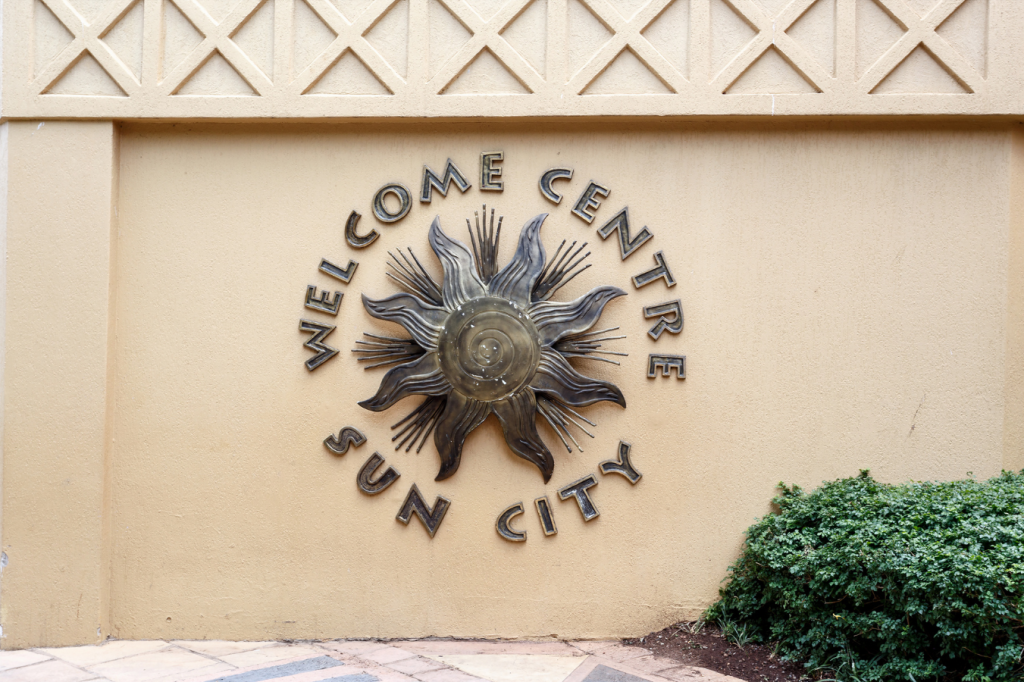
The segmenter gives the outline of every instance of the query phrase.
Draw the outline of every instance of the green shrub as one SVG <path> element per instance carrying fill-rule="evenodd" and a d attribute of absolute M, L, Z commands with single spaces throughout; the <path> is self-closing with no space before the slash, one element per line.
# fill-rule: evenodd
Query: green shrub
<path fill-rule="evenodd" d="M 779 483 L 782 493 L 773 500 L 780 512 L 761 519 L 748 529 L 744 553 L 730 569 L 730 579 L 706 615 L 709 621 L 746 625 L 757 641 L 778 641 L 777 652 L 837 679 L 884 681 L 964 680 L 974 682 L 1024 680 L 1024 473 L 1005 473 L 986 482 L 968 480 L 940 483 L 881 484 L 862 471 L 860 476 L 828 483 L 811 493 Z"/>

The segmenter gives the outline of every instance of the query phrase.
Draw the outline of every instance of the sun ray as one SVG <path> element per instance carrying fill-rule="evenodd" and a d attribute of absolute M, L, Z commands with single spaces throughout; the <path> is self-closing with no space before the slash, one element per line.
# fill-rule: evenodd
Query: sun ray
<path fill-rule="evenodd" d="M 620 327 L 615 327 L 610 329 L 566 335 L 551 347 L 568 359 L 574 357 L 585 359 L 601 361 L 617 365 L 621 364 L 617 361 L 602 357 L 600 355 L 611 355 L 623 357 L 628 357 L 628 353 L 606 350 L 602 350 L 602 342 L 625 339 L 626 335 L 607 336 L 603 337 L 594 335 L 616 330 Z"/>
<path fill-rule="evenodd" d="M 417 453 L 421 450 L 428 436 L 434 428 L 445 406 L 446 400 L 445 396 L 432 396 L 427 398 L 404 418 L 392 425 L 391 430 L 396 429 L 404 424 L 406 425 L 391 438 L 392 442 L 402 439 L 395 447 L 396 451 L 408 442 L 406 453 L 419 441 L 419 445 L 416 449 Z"/>
<path fill-rule="evenodd" d="M 484 284 L 489 284 L 497 271 L 497 256 L 503 216 L 498 216 L 497 226 L 495 230 L 495 209 L 491 208 L 489 228 L 487 218 L 487 208 L 485 203 L 483 207 L 483 224 L 481 228 L 480 212 L 474 211 L 476 227 L 475 234 L 473 227 L 467 217 L 467 227 L 470 235 L 473 253 L 477 266 L 477 270 Z"/>
<path fill-rule="evenodd" d="M 400 249 L 398 253 L 405 262 L 404 265 L 395 254 L 389 251 L 387 252 L 390 259 L 386 264 L 395 272 L 386 272 L 387 276 L 411 293 L 419 296 L 436 306 L 442 306 L 441 293 L 439 287 L 425 270 L 409 249 L 414 261 L 410 261 Z"/>
<path fill-rule="evenodd" d="M 573 252 L 569 255 L 578 242 L 574 241 L 560 258 L 559 253 L 565 244 L 565 240 L 563 240 L 550 266 L 543 271 L 533 290 L 533 297 L 535 301 L 547 300 L 562 287 L 591 266 L 591 263 L 579 268 L 582 262 L 591 255 L 590 251 L 577 258 L 578 254 L 588 245 L 586 241 Z"/>

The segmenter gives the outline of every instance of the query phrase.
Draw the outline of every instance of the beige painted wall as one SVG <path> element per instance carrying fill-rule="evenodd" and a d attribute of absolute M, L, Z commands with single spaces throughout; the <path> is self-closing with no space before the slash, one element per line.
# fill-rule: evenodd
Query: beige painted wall
<path fill-rule="evenodd" d="M 765 513 L 778 480 L 809 486 L 868 467 L 880 480 L 983 478 L 1022 464 L 1021 361 L 1020 134 L 1010 127 L 828 123 L 617 127 L 590 125 L 370 126 L 128 125 L 8 123 L 2 540 L 8 563 L 0 576 L 3 648 L 80 643 L 104 638 L 304 638 L 355 636 L 603 637 L 643 633 L 698 612 L 710 602 L 752 519 Z M 453 237 L 464 238 L 464 220 L 485 201 L 504 215 L 504 257 L 525 219 L 549 211 L 542 235 L 549 252 L 563 239 L 589 239 L 594 265 L 558 295 L 564 301 L 604 283 L 630 292 L 608 306 L 601 326 L 622 326 L 622 366 L 579 366 L 624 388 L 629 408 L 600 405 L 584 410 L 599 425 L 571 456 L 542 428 L 557 462 L 550 484 L 508 452 L 492 419 L 470 436 L 459 473 L 438 484 L 436 449 L 394 453 L 389 429 L 416 401 L 373 415 L 354 403 L 373 394 L 383 370 L 361 371 L 349 351 L 363 331 L 399 331 L 366 315 L 358 295 L 380 298 L 397 290 L 384 274 L 386 251 L 409 245 L 436 274 L 425 231 L 435 214 Z M 414 207 L 406 219 L 387 227 L 371 218 L 370 198 L 388 180 L 417 187 L 423 162 L 438 170 L 449 155 L 469 174 L 475 188 Z M 613 457 L 618 439 L 631 441 L 640 484 L 602 475 L 592 494 L 602 516 L 585 525 L 573 501 L 559 502 L 555 491 Z M 509 544 L 494 533 L 495 516 L 508 505 L 547 494 L 560 532 L 546 539 L 531 508 L 514 524 L 528 532 L 527 543 Z M 415 518 L 407 528 L 393 518 L 414 481 L 428 498 L 448 496 L 452 508 L 432 541 Z M 623 205 L 655 238 L 625 261 L 595 230 Z M 343 352 L 313 373 L 305 371 L 300 316 L 339 324 L 328 342 Z M 685 307 L 685 331 L 653 343 L 640 308 L 678 297 Z M 355 473 L 375 449 L 403 476 L 376 498 L 358 492 Z M 612 189 L 592 226 L 570 215 L 570 205 L 591 177 Z M 495 148 L 505 151 L 504 193 L 478 192 L 478 154 Z M 655 250 L 663 250 L 679 284 L 634 290 L 628 278 L 652 266 Z M 686 354 L 687 380 L 646 379 L 647 353 Z M 559 207 L 544 201 L 535 183 L 554 164 L 576 169 Z M 307 283 L 344 291 L 337 319 L 302 308 Z M 382 236 L 362 252 L 344 245 L 343 222 L 353 208 Z M 370 441 L 339 459 L 320 442 L 346 424 L 362 428 Z M 361 263 L 352 283 L 339 286 L 316 270 L 321 258 Z"/>
<path fill-rule="evenodd" d="M 6 203 L 2 217 L 6 247 L 4 325 L 2 552 L 0 576 L 0 617 L 6 649 L 34 644 L 88 642 L 107 636 L 109 574 L 105 523 L 109 520 L 105 477 L 109 474 L 108 418 L 113 416 L 107 386 L 115 377 L 107 355 L 112 349 L 111 307 L 116 185 L 117 134 L 112 123 L 4 123 L 2 135 L 6 141 Z"/>
<path fill-rule="evenodd" d="M 994 475 L 1003 464 L 1010 138 L 1005 130 L 801 129 L 715 128 L 653 131 L 423 130 L 348 128 L 238 130 L 129 127 L 123 140 L 116 302 L 116 396 L 112 454 L 111 625 L 117 637 L 291 637 L 401 635 L 601 636 L 639 633 L 700 610 L 710 600 L 750 521 L 764 511 L 779 479 L 807 486 L 869 467 L 883 480 Z M 296 327 L 306 283 L 331 284 L 315 270 L 321 256 L 361 261 L 330 342 L 347 351 L 363 330 L 382 330 L 358 306 L 358 293 L 380 297 L 394 291 L 382 269 L 386 250 L 410 244 L 424 255 L 426 226 L 435 213 L 454 231 L 481 201 L 496 206 L 515 228 L 537 212 L 552 212 L 543 232 L 549 249 L 561 239 L 594 238 L 594 229 L 541 199 L 535 181 L 544 169 L 562 162 L 577 169 L 567 194 L 571 199 L 592 176 L 613 189 L 598 221 L 624 205 L 656 234 L 653 242 L 623 264 L 613 243 L 593 242 L 595 266 L 565 291 L 566 299 L 604 282 L 631 290 L 628 277 L 649 267 L 654 249 L 664 250 L 679 282 L 671 292 L 658 283 L 610 305 L 604 320 L 624 328 L 630 357 L 620 366 L 593 370 L 624 387 L 629 409 L 602 406 L 586 411 L 599 425 L 584 454 L 560 456 L 550 485 L 506 452 L 493 423 L 471 436 L 460 472 L 448 482 L 433 483 L 437 459 L 429 444 L 420 454 L 390 453 L 388 427 L 405 411 L 371 415 L 353 404 L 375 390 L 380 372 L 361 372 L 346 352 L 310 376 L 300 365 L 306 354 Z M 504 149 L 507 187 L 501 195 L 470 192 L 415 209 L 364 253 L 342 246 L 340 224 L 351 208 L 367 213 L 374 189 L 394 178 L 415 185 L 421 163 L 441 164 L 448 155 L 472 170 L 480 150 Z M 618 439 L 629 440 L 644 478 L 634 489 L 621 479 L 602 480 L 594 495 L 603 516 L 587 526 L 570 503 L 555 503 L 560 533 L 546 540 L 531 513 L 520 523 L 532 534 L 525 546 L 506 544 L 493 531 L 494 518 L 506 505 L 553 492 L 612 456 Z M 418 526 L 399 526 L 393 518 L 410 484 L 453 499 L 452 509 L 433 542 Z M 684 301 L 687 328 L 679 338 L 647 339 L 640 307 L 678 297 Z M 363 497 L 353 485 L 357 469 L 375 448 L 404 475 L 380 497 Z M 686 382 L 645 378 L 648 352 L 680 352 L 689 356 Z M 319 442 L 347 423 L 365 429 L 370 443 L 339 460 Z"/>

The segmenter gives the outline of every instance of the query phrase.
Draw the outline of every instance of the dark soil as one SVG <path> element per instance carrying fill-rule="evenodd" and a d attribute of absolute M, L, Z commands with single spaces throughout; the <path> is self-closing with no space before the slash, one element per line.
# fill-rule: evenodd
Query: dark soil
<path fill-rule="evenodd" d="M 657 655 L 673 658 L 684 664 L 703 668 L 751 682 L 795 682 L 814 679 L 800 665 L 781 661 L 773 653 L 773 645 L 747 644 L 741 647 L 727 641 L 717 626 L 708 625 L 698 628 L 695 623 L 679 623 L 641 638 L 624 640 L 624 644 L 646 648 Z"/>

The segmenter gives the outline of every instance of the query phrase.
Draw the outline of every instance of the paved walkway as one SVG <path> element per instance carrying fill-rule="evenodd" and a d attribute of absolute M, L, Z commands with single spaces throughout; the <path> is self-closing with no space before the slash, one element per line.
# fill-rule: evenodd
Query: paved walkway
<path fill-rule="evenodd" d="M 616 641 L 534 642 L 427 640 L 338 640 L 322 642 L 112 641 L 100 645 L 0 652 L 0 682 L 504 682 L 743 682 L 708 670 L 680 665 L 674 660 L 651 655 L 646 649 L 625 646 Z"/>

